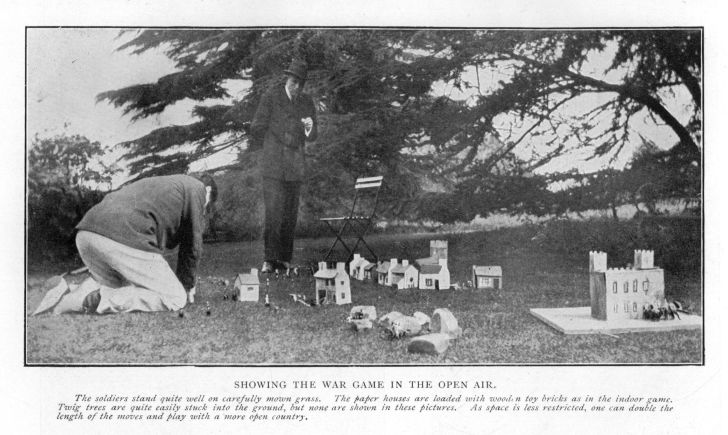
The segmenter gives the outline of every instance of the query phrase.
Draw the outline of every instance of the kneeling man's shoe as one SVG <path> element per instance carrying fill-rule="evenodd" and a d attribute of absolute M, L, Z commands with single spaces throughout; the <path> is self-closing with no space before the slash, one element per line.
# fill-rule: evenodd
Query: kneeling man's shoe
<path fill-rule="evenodd" d="M 58 304 L 64 295 L 68 293 L 70 289 L 65 279 L 61 276 L 54 276 L 46 281 L 43 286 L 43 291 L 45 291 L 45 295 L 36 309 L 33 313 L 34 316 L 50 310 Z"/>
<path fill-rule="evenodd" d="M 273 263 L 265 260 L 261 268 L 261 273 L 270 273 L 274 272 L 274 268 Z"/>
<path fill-rule="evenodd" d="M 84 299 L 82 307 L 85 314 L 95 314 L 99 305 L 101 299 L 100 290 L 95 290 L 88 294 Z"/>

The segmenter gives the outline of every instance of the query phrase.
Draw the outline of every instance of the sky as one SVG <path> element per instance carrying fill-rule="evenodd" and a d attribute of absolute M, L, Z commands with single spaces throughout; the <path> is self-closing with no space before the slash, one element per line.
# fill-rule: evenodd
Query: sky
<path fill-rule="evenodd" d="M 124 116 L 121 108 L 116 108 L 104 101 L 97 103 L 96 97 L 99 93 L 141 83 L 155 82 L 161 76 L 174 72 L 174 64 L 159 50 L 148 51 L 136 56 L 129 51 L 117 51 L 118 47 L 132 37 L 133 33 L 121 35 L 118 29 L 99 28 L 28 28 L 27 33 L 27 135 L 29 143 L 36 134 L 44 138 L 60 134 L 79 134 L 110 147 L 121 142 L 141 137 L 154 129 L 164 126 L 188 123 L 192 121 L 190 113 L 195 103 L 188 100 L 177 103 L 158 115 L 132 122 L 130 116 Z M 619 167 L 629 160 L 632 149 L 627 149 L 615 163 L 605 159 L 586 160 L 587 153 L 576 153 L 545 166 L 541 171 L 565 170 L 574 167 L 586 172 L 597 170 L 609 164 Z M 669 128 L 655 125 L 651 122 L 642 123 L 638 118 L 634 124 L 635 131 L 659 144 L 668 145 L 675 143 L 676 138 Z M 195 165 L 192 169 L 209 169 L 230 163 L 236 158 L 236 151 L 231 149 Z M 503 76 L 496 71 L 480 71 L 481 87 L 485 93 Z M 447 94 L 455 98 L 470 98 L 446 83 L 437 83 L 432 91 Z M 572 110 L 578 112 L 595 103 L 587 97 L 576 102 Z M 119 159 L 121 151 L 112 147 L 105 159 L 106 164 Z M 603 59 L 594 59 L 589 67 L 596 73 L 606 65 Z M 240 98 L 245 87 L 239 84 L 229 90 L 232 98 Z M 466 71 L 466 79 L 476 83 L 474 71 Z M 520 147 L 521 158 L 527 156 L 530 151 L 527 147 Z M 123 181 L 125 176 L 119 175 L 113 184 Z"/>
<path fill-rule="evenodd" d="M 29 28 L 27 33 L 27 134 L 29 145 L 35 135 L 49 137 L 61 134 L 78 134 L 110 147 L 121 142 L 140 137 L 157 128 L 164 126 L 190 123 L 192 119 L 190 114 L 195 103 L 189 100 L 175 104 L 159 114 L 132 122 L 130 116 L 123 115 L 123 110 L 104 101 L 97 103 L 95 98 L 99 93 L 141 83 L 155 82 L 159 77 L 176 71 L 173 62 L 167 58 L 160 49 L 135 55 L 128 51 L 116 50 L 134 34 L 120 35 L 119 29 L 95 28 Z M 214 166 L 229 163 L 236 157 L 233 153 L 218 156 L 207 164 Z M 118 159 L 121 153 L 117 148 L 112 148 L 105 160 L 107 164 Z M 125 177 L 121 175 L 114 184 L 118 184 Z"/>

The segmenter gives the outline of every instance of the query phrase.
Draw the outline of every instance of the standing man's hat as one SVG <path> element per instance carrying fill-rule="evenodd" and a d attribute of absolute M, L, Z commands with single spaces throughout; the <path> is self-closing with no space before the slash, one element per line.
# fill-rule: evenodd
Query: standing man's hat
<path fill-rule="evenodd" d="M 306 81 L 307 75 L 307 65 L 304 61 L 300 60 L 293 60 L 288 68 L 284 70 L 285 73 L 293 76 L 297 78 L 302 81 Z"/>

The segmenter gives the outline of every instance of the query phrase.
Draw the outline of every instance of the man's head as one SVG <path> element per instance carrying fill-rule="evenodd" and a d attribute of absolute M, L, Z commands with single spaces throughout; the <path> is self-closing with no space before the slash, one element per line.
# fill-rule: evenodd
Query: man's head
<path fill-rule="evenodd" d="M 196 178 L 202 182 L 205 187 L 206 193 L 205 211 L 209 212 L 211 205 L 215 203 L 217 199 L 218 195 L 218 189 L 213 177 L 206 173 L 196 175 Z"/>
<path fill-rule="evenodd" d="M 287 89 L 292 98 L 296 98 L 303 88 L 307 75 L 307 67 L 306 63 L 300 60 L 294 60 L 286 70 L 284 70 L 287 77 L 286 86 Z"/>

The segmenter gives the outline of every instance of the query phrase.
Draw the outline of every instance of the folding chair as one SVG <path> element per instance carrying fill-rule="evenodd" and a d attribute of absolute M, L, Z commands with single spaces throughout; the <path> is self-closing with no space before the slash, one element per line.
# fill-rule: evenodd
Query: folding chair
<path fill-rule="evenodd" d="M 324 260 L 328 262 L 339 243 L 347 253 L 346 261 L 350 261 L 360 244 L 364 246 L 376 261 L 379 258 L 363 238 L 373 227 L 380 192 L 383 182 L 383 176 L 357 178 L 355 185 L 355 193 L 352 205 L 348 216 L 321 218 L 327 225 L 336 238 L 325 256 Z M 351 248 L 345 241 L 346 238 L 350 242 L 355 238 L 356 240 Z"/>

